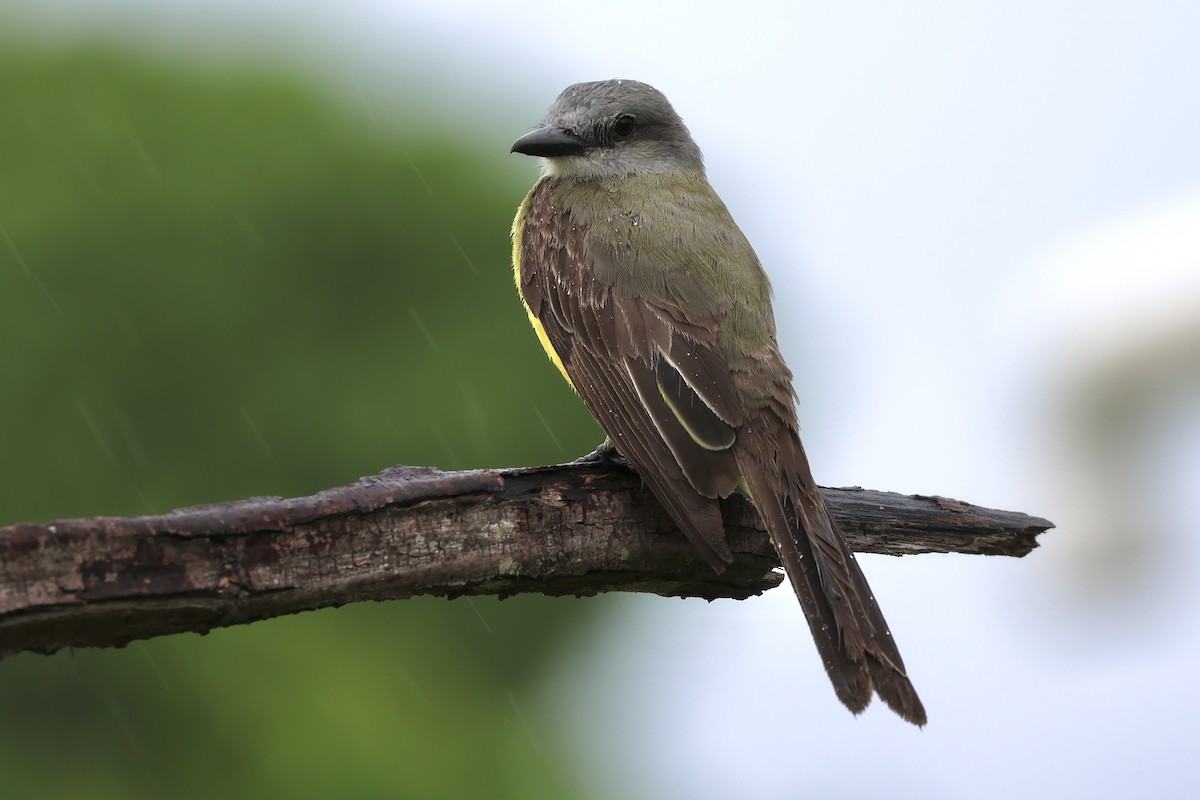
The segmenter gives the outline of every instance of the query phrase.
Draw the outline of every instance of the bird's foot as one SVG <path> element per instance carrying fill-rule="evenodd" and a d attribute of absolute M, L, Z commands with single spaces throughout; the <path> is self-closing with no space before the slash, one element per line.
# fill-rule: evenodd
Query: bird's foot
<path fill-rule="evenodd" d="M 623 457 L 607 437 L 594 451 L 570 462 L 577 465 L 611 465 L 629 469 L 629 462 Z"/>

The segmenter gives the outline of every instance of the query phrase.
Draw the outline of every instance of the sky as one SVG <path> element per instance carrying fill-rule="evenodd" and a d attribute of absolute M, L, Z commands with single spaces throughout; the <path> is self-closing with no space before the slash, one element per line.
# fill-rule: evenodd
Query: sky
<path fill-rule="evenodd" d="M 658 4 L 625 0 L 596 4 L 466 0 L 423 2 L 150 2 L 97 0 L 20 5 L 56 35 L 120 35 L 153 47 L 258 53 L 363 93 L 388 114 L 395 76 L 423 75 L 428 84 L 416 113 L 481 124 L 481 147 L 497 149 L 497 169 L 537 169 L 508 159 L 508 143 L 536 123 L 559 90 L 576 81 L 625 76 L 649 82 L 666 92 L 705 152 L 710 178 L 753 243 L 774 282 L 782 348 L 797 378 L 805 442 L 819 482 L 941 495 L 1048 517 L 1059 526 L 1025 559 L 942 556 L 861 558 L 931 718 L 925 730 L 913 730 L 878 705 L 854 719 L 830 692 L 794 599 L 783 589 L 746 603 L 627 598 L 596 636 L 565 655 L 542 693 L 579 762 L 601 797 L 1001 797 L 1171 795 L 1200 780 L 1195 720 L 1200 704 L 1193 677 L 1200 668 L 1200 514 L 1193 504 L 1200 467 L 1200 323 L 1200 4 L 1193 2 L 911 2 Z"/>

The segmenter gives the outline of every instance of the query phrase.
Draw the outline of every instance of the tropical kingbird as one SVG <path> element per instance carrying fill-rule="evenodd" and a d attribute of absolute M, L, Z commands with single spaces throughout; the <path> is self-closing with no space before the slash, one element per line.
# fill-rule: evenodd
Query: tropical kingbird
<path fill-rule="evenodd" d="M 767 529 L 805 613 L 820 655 L 840 700 L 855 714 L 867 707 L 874 691 L 903 719 L 923 726 L 926 714 L 863 573 L 835 525 L 813 478 L 799 436 L 791 376 L 777 345 L 769 281 L 753 249 L 706 178 L 700 150 L 667 99 L 653 87 L 633 80 L 613 80 L 570 85 L 552 104 L 541 127 L 517 139 L 511 151 L 542 158 L 542 176 L 518 208 L 512 231 L 515 280 L 534 328 L 549 357 L 580 396 L 619 453 L 626 459 L 717 573 L 731 561 L 718 500 L 740 487 L 750 495 Z"/>

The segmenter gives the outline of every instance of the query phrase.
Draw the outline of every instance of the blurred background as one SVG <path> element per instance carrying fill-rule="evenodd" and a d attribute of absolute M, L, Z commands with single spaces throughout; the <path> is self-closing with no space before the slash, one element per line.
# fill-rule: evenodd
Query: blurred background
<path fill-rule="evenodd" d="M 935 494 L 1046 516 L 1059 526 L 1023 560 L 946 556 L 861 559 L 931 716 L 920 732 L 876 705 L 855 719 L 836 702 L 790 592 L 716 603 L 634 596 L 409 601 L 348 607 L 102 651 L 17 656 L 0 663 L 0 797 L 189 797 L 666 798 L 1180 796 L 1200 779 L 1195 740 L 1200 654 L 1200 164 L 1200 6 L 1193 2 L 770 3 L 694 4 L 686 14 L 632 0 L 590 5 L 528 2 L 200 2 L 1 0 L 0 38 L 0 523 L 148 512 L 257 495 L 305 495 L 402 462 L 452 469 L 561 462 L 592 449 L 601 434 L 540 352 L 511 286 L 508 228 L 537 164 L 507 151 L 567 83 L 610 77 L 641 78 L 667 93 L 706 152 L 710 177 L 757 248 L 775 284 L 781 343 L 796 374 L 806 445 L 821 483 Z"/>

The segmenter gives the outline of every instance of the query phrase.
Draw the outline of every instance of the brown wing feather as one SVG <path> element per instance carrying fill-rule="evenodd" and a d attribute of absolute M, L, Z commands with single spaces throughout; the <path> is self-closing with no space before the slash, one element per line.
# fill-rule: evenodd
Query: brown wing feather
<path fill-rule="evenodd" d="M 548 205 L 539 205 L 536 192 L 527 211 L 521 242 L 520 290 L 529 310 L 538 319 L 578 393 L 619 451 L 629 460 L 651 490 L 715 570 L 722 571 L 732 558 L 725 540 L 723 524 L 717 499 L 732 492 L 738 481 L 737 461 L 728 447 L 710 449 L 693 438 L 671 406 L 706 404 L 692 390 L 693 398 L 677 397 L 660 387 L 658 363 L 663 352 L 670 353 L 674 340 L 686 338 L 674 330 L 672 316 L 635 299 L 615 297 L 611 288 L 600 284 L 582 262 L 582 248 L 568 217 Z M 691 412 L 713 441 L 722 435 L 732 444 L 732 427 L 709 412 L 712 421 L 700 422 L 701 411 Z"/>

